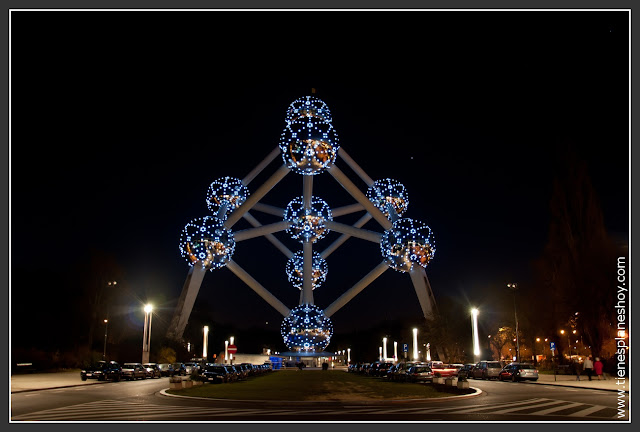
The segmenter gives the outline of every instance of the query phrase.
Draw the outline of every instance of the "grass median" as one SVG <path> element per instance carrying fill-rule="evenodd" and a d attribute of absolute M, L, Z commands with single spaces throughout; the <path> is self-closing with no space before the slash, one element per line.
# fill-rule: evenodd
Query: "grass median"
<path fill-rule="evenodd" d="M 460 390 L 456 388 L 423 384 L 391 382 L 381 378 L 376 378 L 339 371 L 283 370 L 237 382 L 222 384 L 206 384 L 186 389 L 176 389 L 166 390 L 170 394 L 198 397 L 245 400 L 332 401 L 359 400 L 389 400 L 423 398 L 434 398 L 471 393 L 472 390 Z"/>

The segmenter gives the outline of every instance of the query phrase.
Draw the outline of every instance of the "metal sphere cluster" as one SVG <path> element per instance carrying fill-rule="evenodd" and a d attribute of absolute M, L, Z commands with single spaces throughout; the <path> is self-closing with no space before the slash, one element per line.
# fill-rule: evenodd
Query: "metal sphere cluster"
<path fill-rule="evenodd" d="M 317 117 L 331 124 L 332 120 L 331 113 L 327 104 L 323 101 L 313 96 L 307 96 L 298 99 L 291 103 L 287 111 L 285 121 L 290 122 L 296 120 L 302 117 Z"/>
<path fill-rule="evenodd" d="M 311 304 L 307 304 L 298 306 L 292 309 L 287 317 L 285 317 L 281 325 L 281 332 L 285 345 L 293 352 L 309 353 L 318 352 L 322 352 L 328 345 L 333 334 L 333 326 L 331 321 L 318 306 Z"/>
<path fill-rule="evenodd" d="M 325 103 L 315 97 L 309 97 L 295 100 L 287 110 L 286 125 L 281 135 L 279 145 L 285 165 L 296 173 L 304 175 L 313 175 L 321 173 L 335 161 L 339 147 L 339 142 L 337 134 L 331 122 L 331 114 Z"/>
<path fill-rule="evenodd" d="M 202 218 L 197 218 L 188 223 L 184 228 L 180 237 L 180 253 L 191 266 L 200 265 L 211 270 L 225 266 L 232 256 L 235 249 L 235 243 L 232 232 L 223 226 L 223 221 L 215 217 L 206 216 Z"/>
<path fill-rule="evenodd" d="M 407 191 L 403 184 L 400 183 L 395 180 L 386 178 L 388 179 L 376 180 L 373 185 L 368 188 L 366 195 L 369 200 L 388 218 L 390 218 L 390 211 L 389 207 L 393 208 L 398 216 L 402 216 L 406 211 L 409 203 Z"/>
<path fill-rule="evenodd" d="M 325 237 L 329 231 L 323 222 L 333 220 L 331 209 L 325 201 L 316 197 L 311 197 L 311 205 L 309 209 L 305 209 L 303 197 L 297 197 L 288 204 L 285 210 L 284 219 L 291 224 L 287 231 L 293 239 L 302 242 L 308 241 L 315 242 Z"/>
<path fill-rule="evenodd" d="M 394 222 L 391 228 L 383 233 L 380 244 L 381 252 L 386 263 L 392 268 L 398 271 L 405 272 L 411 270 L 414 264 L 416 264 L 426 267 L 435 254 L 435 244 L 431 230 L 428 226 L 420 222 L 407 218 L 403 218 Z"/>
<path fill-rule="evenodd" d="M 302 290 L 303 284 L 303 264 L 304 260 L 302 251 L 297 251 L 288 261 L 286 267 L 286 272 L 288 279 L 293 285 L 295 287 Z M 328 271 L 328 266 L 325 260 L 315 251 L 312 254 L 312 264 L 311 281 L 313 290 L 314 290 L 322 285 L 326 279 Z"/>
<path fill-rule="evenodd" d="M 224 219 L 230 213 L 246 201 L 249 194 L 248 188 L 244 185 L 240 179 L 231 177 L 224 177 L 215 180 L 210 184 L 207 195 L 206 202 L 208 209 L 213 213 L 217 215 L 220 209 L 224 207 L 224 212 L 218 216 Z"/>

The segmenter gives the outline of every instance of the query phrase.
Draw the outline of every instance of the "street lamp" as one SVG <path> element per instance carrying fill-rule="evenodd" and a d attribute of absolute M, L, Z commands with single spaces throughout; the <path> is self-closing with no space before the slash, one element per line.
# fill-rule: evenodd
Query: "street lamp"
<path fill-rule="evenodd" d="M 349 347 L 347 350 L 348 359 L 347 360 L 350 365 L 351 360 L 350 355 L 350 353 L 351 349 Z"/>
<path fill-rule="evenodd" d="M 413 328 L 413 358 L 414 360 L 418 360 L 418 352 L 417 339 L 417 335 L 418 329 L 417 328 Z"/>
<path fill-rule="evenodd" d="M 106 319 L 104 319 L 105 327 L 104 345 L 103 356 L 103 360 L 106 360 L 106 350 L 107 340 L 107 336 L 108 320 Z"/>
<path fill-rule="evenodd" d="M 203 357 L 206 362 L 207 358 L 208 338 L 209 328 L 208 326 L 204 326 L 203 331 Z"/>
<path fill-rule="evenodd" d="M 516 304 L 516 299 L 515 295 L 517 288 L 517 283 L 510 283 L 506 286 L 513 292 L 514 306 L 514 310 L 516 329 L 516 361 L 520 360 L 519 340 L 518 329 L 518 322 Z"/>
<path fill-rule="evenodd" d="M 477 319 L 479 313 L 478 309 L 474 308 L 471 310 L 472 316 L 472 328 L 473 346 L 474 362 L 478 363 L 478 357 L 480 353 Z"/>
<path fill-rule="evenodd" d="M 387 357 L 387 337 L 383 337 L 383 360 L 386 361 Z"/>
<path fill-rule="evenodd" d="M 397 348 L 398 344 L 397 341 L 394 341 L 394 362 L 397 362 Z"/>
<path fill-rule="evenodd" d="M 144 308 L 145 316 L 144 325 L 143 342 L 142 363 L 149 363 L 149 355 L 150 347 L 151 331 L 152 309 L 152 305 L 148 304 Z"/>
<path fill-rule="evenodd" d="M 224 359 L 225 361 L 225 365 L 228 361 L 228 350 L 229 342 L 227 339 L 225 342 L 225 355 Z"/>

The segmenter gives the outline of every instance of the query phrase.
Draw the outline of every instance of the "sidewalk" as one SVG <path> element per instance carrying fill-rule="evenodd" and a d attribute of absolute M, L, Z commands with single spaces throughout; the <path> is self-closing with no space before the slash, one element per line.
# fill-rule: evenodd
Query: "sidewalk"
<path fill-rule="evenodd" d="M 592 389 L 612 391 L 618 391 L 620 390 L 629 391 L 630 383 L 627 379 L 625 384 L 618 384 L 615 378 L 607 374 L 605 380 L 597 380 L 597 378 L 593 378 L 589 381 L 587 375 L 581 375 L 578 382 L 575 375 L 556 375 L 554 378 L 554 374 L 539 374 L 539 378 L 537 382 L 529 382 L 538 385 L 553 385 L 567 387 L 585 388 Z"/>

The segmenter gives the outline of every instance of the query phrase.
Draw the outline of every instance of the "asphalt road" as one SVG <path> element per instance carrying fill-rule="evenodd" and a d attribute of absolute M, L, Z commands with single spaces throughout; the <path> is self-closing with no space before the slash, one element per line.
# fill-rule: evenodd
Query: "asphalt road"
<path fill-rule="evenodd" d="M 11 421 L 74 422 L 94 421 L 98 422 L 147 421 L 156 422 L 217 421 L 300 421 L 304 422 L 331 421 L 401 422 L 440 421 L 479 421 L 574 422 L 578 421 L 601 422 L 628 421 L 628 417 L 617 418 L 618 393 L 611 391 L 522 383 L 470 380 L 471 386 L 482 390 L 481 395 L 472 397 L 418 401 L 356 402 L 241 402 L 185 398 L 168 396 L 161 391 L 169 387 L 169 378 L 129 382 L 107 383 L 13 393 L 11 397 Z"/>

